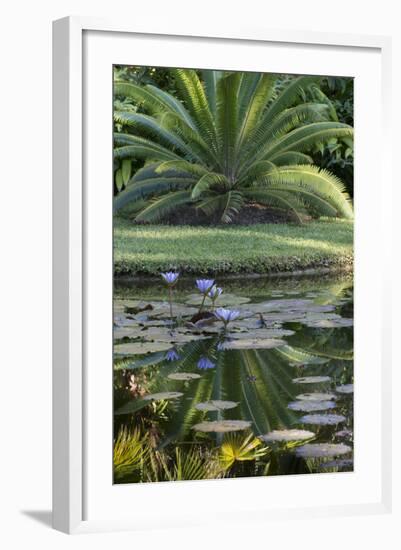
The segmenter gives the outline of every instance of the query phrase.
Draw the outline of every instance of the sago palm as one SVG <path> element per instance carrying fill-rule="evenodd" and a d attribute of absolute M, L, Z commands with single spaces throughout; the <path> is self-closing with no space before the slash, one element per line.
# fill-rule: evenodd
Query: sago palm
<path fill-rule="evenodd" d="M 314 165 L 309 153 L 332 138 L 352 138 L 353 130 L 351 126 L 330 120 L 330 110 L 326 102 L 301 102 L 301 91 L 317 81 L 316 77 L 302 76 L 291 81 L 276 95 L 277 76 L 273 74 L 208 71 L 203 71 L 203 83 L 195 70 L 174 69 L 178 98 L 151 85 L 143 86 L 122 82 L 115 82 L 115 97 L 134 99 L 142 112 L 115 110 L 115 121 L 124 131 L 115 133 L 115 159 L 118 164 L 127 159 L 145 159 L 145 166 L 134 174 L 123 191 L 115 199 L 116 210 L 133 203 L 137 221 L 153 222 L 171 214 L 183 205 L 192 205 L 209 216 L 228 224 L 246 202 L 284 208 L 300 221 L 300 213 L 307 211 L 314 215 L 353 218 L 352 205 L 341 181 L 329 172 Z"/>

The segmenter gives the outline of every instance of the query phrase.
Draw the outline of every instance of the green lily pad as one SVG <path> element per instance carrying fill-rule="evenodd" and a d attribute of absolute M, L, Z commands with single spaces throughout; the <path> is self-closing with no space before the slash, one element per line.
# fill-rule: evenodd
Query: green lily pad
<path fill-rule="evenodd" d="M 224 350 L 234 350 L 257 349 L 271 349 L 276 348 L 282 346 L 287 343 L 283 340 L 272 338 L 264 338 L 258 339 L 252 338 L 254 339 L 241 339 L 225 341 L 222 345 Z"/>
<path fill-rule="evenodd" d="M 151 401 L 166 400 L 175 399 L 179 398 L 183 396 L 183 393 L 179 392 L 159 392 L 161 393 L 150 394 L 143 397 L 144 401 Z"/>
<path fill-rule="evenodd" d="M 129 342 L 131 343 L 116 344 L 113 349 L 115 354 L 120 355 L 140 355 L 144 354 L 157 352 L 162 351 L 166 351 L 172 347 L 171 343 L 165 342 Z"/>
<path fill-rule="evenodd" d="M 295 401 L 288 404 L 288 409 L 295 411 L 307 412 L 316 411 L 322 411 L 334 408 L 336 407 L 336 403 L 332 401 L 306 401 L 298 400 L 300 401 Z"/>
<path fill-rule="evenodd" d="M 196 404 L 195 407 L 198 410 L 207 412 L 208 411 L 217 411 L 235 408 L 239 403 L 237 402 L 228 401 L 214 400 L 210 401 Z"/>
<path fill-rule="evenodd" d="M 337 398 L 338 397 L 334 394 L 330 393 L 322 393 L 317 392 L 313 393 L 306 393 L 298 395 L 295 398 L 299 400 L 306 401 L 319 401 L 336 400 Z"/>
<path fill-rule="evenodd" d="M 345 416 L 340 415 L 330 414 L 312 414 L 310 415 L 306 415 L 300 418 L 299 422 L 306 424 L 317 425 L 336 425 L 346 420 Z"/>
<path fill-rule="evenodd" d="M 299 447 L 295 450 L 296 455 L 300 457 L 311 458 L 316 458 L 331 457 L 343 455 L 351 452 L 352 448 L 344 444 L 317 443 L 318 444 L 307 444 L 303 446 Z"/>
<path fill-rule="evenodd" d="M 293 379 L 292 382 L 298 384 L 316 384 L 329 382 L 332 378 L 329 376 L 305 376 L 307 377 L 302 377 Z"/>
<path fill-rule="evenodd" d="M 172 379 L 170 380 L 184 381 L 188 381 L 201 378 L 202 377 L 198 374 L 194 373 L 176 372 L 178 373 L 173 373 L 168 375 L 167 378 Z"/>
<path fill-rule="evenodd" d="M 274 442 L 287 442 L 308 440 L 315 437 L 315 433 L 310 431 L 305 430 L 291 429 L 285 430 L 274 430 L 264 435 L 258 436 L 267 443 Z"/>
<path fill-rule="evenodd" d="M 354 385 L 352 384 L 348 384 L 344 385 L 338 386 L 336 388 L 336 392 L 343 394 L 348 394 L 353 393 L 354 389 Z"/>
<path fill-rule="evenodd" d="M 250 428 L 252 422 L 241 420 L 222 420 L 218 421 L 207 421 L 199 423 L 193 426 L 193 430 L 201 432 L 208 433 L 212 432 L 219 433 L 238 431 L 244 430 Z"/>

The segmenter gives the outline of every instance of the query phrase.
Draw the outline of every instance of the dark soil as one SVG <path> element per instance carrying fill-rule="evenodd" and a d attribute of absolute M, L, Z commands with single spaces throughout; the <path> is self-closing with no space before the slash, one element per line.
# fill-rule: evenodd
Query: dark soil
<path fill-rule="evenodd" d="M 236 216 L 232 220 L 232 225 L 276 224 L 277 223 L 290 223 L 296 221 L 292 215 L 284 210 L 276 209 L 254 203 L 244 206 Z M 162 224 L 171 225 L 184 225 L 199 226 L 222 225 L 218 219 L 211 219 L 201 212 L 187 206 L 183 206 L 173 214 L 161 221 Z"/>

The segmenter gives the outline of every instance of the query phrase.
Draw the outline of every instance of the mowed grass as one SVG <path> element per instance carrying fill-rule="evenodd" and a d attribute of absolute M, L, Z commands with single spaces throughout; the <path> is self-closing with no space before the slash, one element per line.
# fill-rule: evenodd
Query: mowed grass
<path fill-rule="evenodd" d="M 114 268 L 116 276 L 155 275 L 170 269 L 190 274 L 225 274 L 286 272 L 312 268 L 351 266 L 353 261 L 353 222 L 346 220 L 319 220 L 302 225 L 282 224 L 265 224 L 248 226 L 191 227 L 185 226 L 135 225 L 128 221 L 116 218 L 114 229 Z"/>

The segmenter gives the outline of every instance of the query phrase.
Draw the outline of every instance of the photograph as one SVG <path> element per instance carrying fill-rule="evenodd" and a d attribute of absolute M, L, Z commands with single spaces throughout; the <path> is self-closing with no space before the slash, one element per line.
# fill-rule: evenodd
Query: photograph
<path fill-rule="evenodd" d="M 113 172 L 110 176 L 110 196 L 113 203 L 113 321 L 113 362 L 111 370 L 113 401 L 113 484 L 122 484 L 308 474 L 353 473 L 353 403 L 354 157 L 354 79 L 350 76 L 287 74 L 212 69 L 140 66 L 134 64 L 112 66 L 113 100 L 110 112 L 110 154 L 113 158 Z"/>

